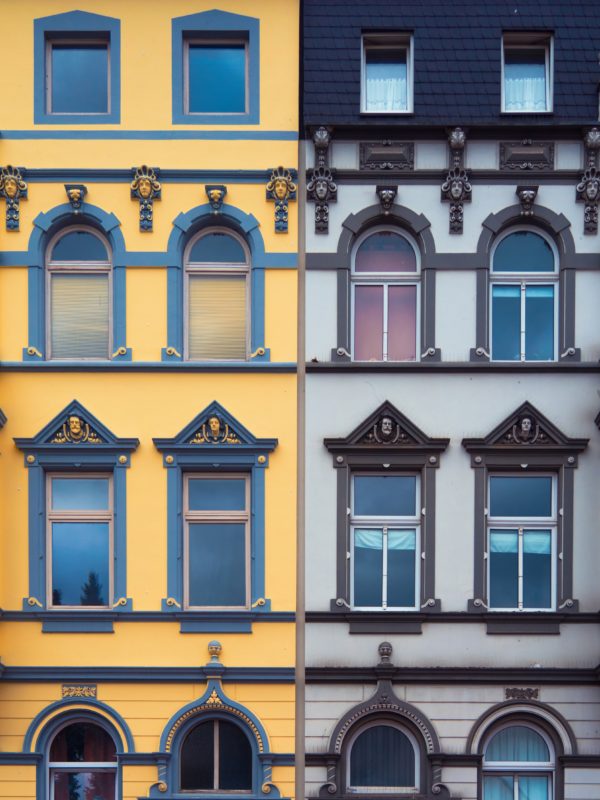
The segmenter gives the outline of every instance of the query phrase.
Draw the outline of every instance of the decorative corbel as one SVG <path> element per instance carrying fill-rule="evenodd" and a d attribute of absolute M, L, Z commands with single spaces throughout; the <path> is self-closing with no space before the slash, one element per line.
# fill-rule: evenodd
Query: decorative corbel
<path fill-rule="evenodd" d="M 158 179 L 160 172 L 158 168 L 152 168 L 145 165 L 136 168 L 132 168 L 133 178 L 130 185 L 131 193 L 131 199 L 137 199 L 139 202 L 139 227 L 140 231 L 152 231 L 153 227 L 153 201 L 156 199 L 161 199 L 161 184 Z"/>
<path fill-rule="evenodd" d="M 312 171 L 307 186 L 307 201 L 315 203 L 315 233 L 328 233 L 329 213 L 329 202 L 337 202 L 337 185 L 334 179 L 334 171 L 328 166 L 329 156 L 329 148 L 331 140 L 331 130 L 322 126 L 313 133 L 313 140 L 315 151 L 315 167 Z"/>
<path fill-rule="evenodd" d="M 87 187 L 84 185 L 66 184 L 64 185 L 68 200 L 74 213 L 76 214 L 80 212 L 87 192 Z"/>
<path fill-rule="evenodd" d="M 27 199 L 28 186 L 23 177 L 24 169 L 8 165 L 0 170 L 0 196 L 4 197 L 6 204 L 6 229 L 9 231 L 19 231 L 19 205 L 21 197 Z"/>
<path fill-rule="evenodd" d="M 529 217 L 534 215 L 533 206 L 538 192 L 539 186 L 529 185 L 527 186 L 517 186 L 516 191 L 521 207 L 521 216 Z"/>
<path fill-rule="evenodd" d="M 297 197 L 297 187 L 293 180 L 291 172 L 289 169 L 280 166 L 271 170 L 270 178 L 266 188 L 266 199 L 274 202 L 275 220 L 275 233 L 288 233 L 288 205 L 290 201 L 295 201 Z"/>
<path fill-rule="evenodd" d="M 449 149 L 449 170 L 441 189 L 442 202 L 449 202 L 449 233 L 454 234 L 463 234 L 463 217 L 464 203 L 471 202 L 472 187 L 467 173 L 464 167 L 464 152 L 466 141 L 466 135 L 461 128 L 457 127 L 450 134 L 448 139 Z"/>
<path fill-rule="evenodd" d="M 594 126 L 584 137 L 584 141 L 587 166 L 576 188 L 576 201 L 585 203 L 584 212 L 584 234 L 596 234 L 598 230 L 598 204 L 600 200 L 600 172 L 598 166 L 598 152 L 600 148 L 600 130 Z"/>
<path fill-rule="evenodd" d="M 386 215 L 389 214 L 398 192 L 398 185 L 376 185 L 376 193 L 379 199 L 382 212 Z"/>
<path fill-rule="evenodd" d="M 205 189 L 213 214 L 221 213 L 224 200 L 227 193 L 227 187 L 223 185 L 206 185 Z"/>

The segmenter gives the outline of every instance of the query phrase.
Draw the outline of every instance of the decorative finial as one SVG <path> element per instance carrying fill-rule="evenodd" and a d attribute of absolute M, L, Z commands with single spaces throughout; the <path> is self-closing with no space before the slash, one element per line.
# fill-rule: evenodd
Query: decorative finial
<path fill-rule="evenodd" d="M 161 199 L 161 184 L 158 179 L 159 172 L 158 168 L 152 168 L 142 164 L 142 166 L 137 168 L 132 168 L 133 175 L 133 179 L 130 185 L 131 193 L 131 199 L 139 199 L 139 227 L 140 231 L 152 231 L 153 227 L 153 203 L 154 199 Z"/>
<path fill-rule="evenodd" d="M 87 192 L 87 187 L 84 185 L 66 184 L 64 185 L 68 200 L 74 212 L 75 213 L 79 213 L 82 207 L 83 202 Z"/>
<path fill-rule="evenodd" d="M 391 643 L 386 641 L 379 644 L 378 650 L 380 658 L 380 664 L 391 664 L 391 657 L 393 649 Z"/>
<path fill-rule="evenodd" d="M 221 643 L 216 640 L 211 640 L 208 645 L 208 651 L 211 658 L 210 659 L 211 663 L 217 664 L 220 663 L 219 659 L 222 649 Z"/>
<path fill-rule="evenodd" d="M 19 230 L 19 202 L 21 198 L 27 198 L 28 187 L 19 168 L 8 165 L 0 170 L 0 194 L 6 201 L 6 229 L 10 231 L 15 231 Z"/>

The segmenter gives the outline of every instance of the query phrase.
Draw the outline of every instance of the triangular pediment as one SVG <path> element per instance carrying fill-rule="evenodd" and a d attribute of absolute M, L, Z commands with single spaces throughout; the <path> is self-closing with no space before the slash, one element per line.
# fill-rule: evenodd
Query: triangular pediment
<path fill-rule="evenodd" d="M 479 439 L 464 439 L 463 444 L 467 450 L 485 447 L 513 449 L 532 448 L 557 448 L 566 447 L 572 449 L 582 448 L 587 445 L 588 439 L 573 439 L 567 436 L 530 403 L 526 401 L 514 411 L 489 433 L 486 437 Z"/>
<path fill-rule="evenodd" d="M 386 448 L 403 449 L 434 448 L 442 451 L 448 444 L 449 439 L 433 439 L 428 436 L 392 404 L 386 401 L 358 426 L 346 437 L 337 439 L 325 439 L 325 445 L 331 452 L 340 449 L 375 449 Z"/>
<path fill-rule="evenodd" d="M 58 447 L 80 448 L 85 447 L 93 448 L 118 447 L 125 449 L 135 449 L 140 441 L 136 439 L 123 439 L 118 437 L 80 403 L 76 400 L 73 400 L 32 438 L 24 439 L 15 439 L 15 443 L 21 450 Z"/>
<path fill-rule="evenodd" d="M 273 450 L 277 443 L 277 439 L 258 439 L 221 405 L 215 400 L 202 411 L 174 437 L 170 439 L 155 438 L 154 442 L 158 449 L 179 447 L 190 448 L 246 448 L 259 447 L 266 450 Z"/>

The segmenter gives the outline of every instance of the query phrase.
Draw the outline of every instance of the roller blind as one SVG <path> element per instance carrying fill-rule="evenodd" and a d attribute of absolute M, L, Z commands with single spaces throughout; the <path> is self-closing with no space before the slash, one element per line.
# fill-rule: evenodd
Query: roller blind
<path fill-rule="evenodd" d="M 96 358 L 107 359 L 109 355 L 109 282 L 107 274 L 71 274 L 63 275 L 53 274 L 51 278 L 51 307 L 50 318 L 51 352 L 52 358 Z"/>
<path fill-rule="evenodd" d="M 246 276 L 202 275 L 191 275 L 189 279 L 188 340 L 189 358 L 200 360 L 208 359 L 239 360 L 246 360 Z"/>

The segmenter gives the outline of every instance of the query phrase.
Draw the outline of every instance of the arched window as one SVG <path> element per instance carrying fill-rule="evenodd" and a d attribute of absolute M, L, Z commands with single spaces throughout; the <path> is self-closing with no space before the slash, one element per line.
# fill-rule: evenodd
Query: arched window
<path fill-rule="evenodd" d="M 391 723 L 378 721 L 360 729 L 350 743 L 350 752 L 347 781 L 347 789 L 351 792 L 385 793 L 415 791 L 419 791 L 419 781 L 418 746 L 413 736 L 404 729 Z"/>
<path fill-rule="evenodd" d="M 554 748 L 549 738 L 538 729 L 526 724 L 509 723 L 494 731 L 484 746 L 483 773 L 483 800 L 553 800 L 555 762 Z"/>
<path fill-rule="evenodd" d="M 253 761 L 251 742 L 242 727 L 233 722 L 218 718 L 203 721 L 191 728 L 182 743 L 180 754 L 180 791 L 202 791 L 223 792 L 228 791 L 251 792 L 253 785 L 252 765 Z"/>
<path fill-rule="evenodd" d="M 70 227 L 60 232 L 50 242 L 46 255 L 47 357 L 53 359 L 108 359 L 112 351 L 111 331 L 112 327 L 112 267 L 111 256 L 107 242 L 92 228 Z"/>
<path fill-rule="evenodd" d="M 191 240 L 185 252 L 185 305 L 186 309 L 185 336 L 185 357 L 190 360 L 245 360 L 248 355 L 249 325 L 249 277 L 250 255 L 245 242 L 230 230 L 219 228 L 211 228 L 202 231 Z"/>
<path fill-rule="evenodd" d="M 556 359 L 557 345 L 558 273 L 557 269 L 558 255 L 554 245 L 539 233 L 523 229 L 510 232 L 498 241 L 492 253 L 491 284 L 491 358 L 495 361 L 551 361 Z"/>
<path fill-rule="evenodd" d="M 50 743 L 48 762 L 48 797 L 52 800 L 115 800 L 117 796 L 117 760 L 115 743 L 107 731 L 99 725 L 82 720 L 71 721 L 57 732 Z"/>
<path fill-rule="evenodd" d="M 358 240 L 352 264 L 352 356 L 354 361 L 417 361 L 420 344 L 418 340 L 419 268 L 416 248 L 407 237 L 397 231 L 384 228 L 376 228 L 370 230 Z"/>

